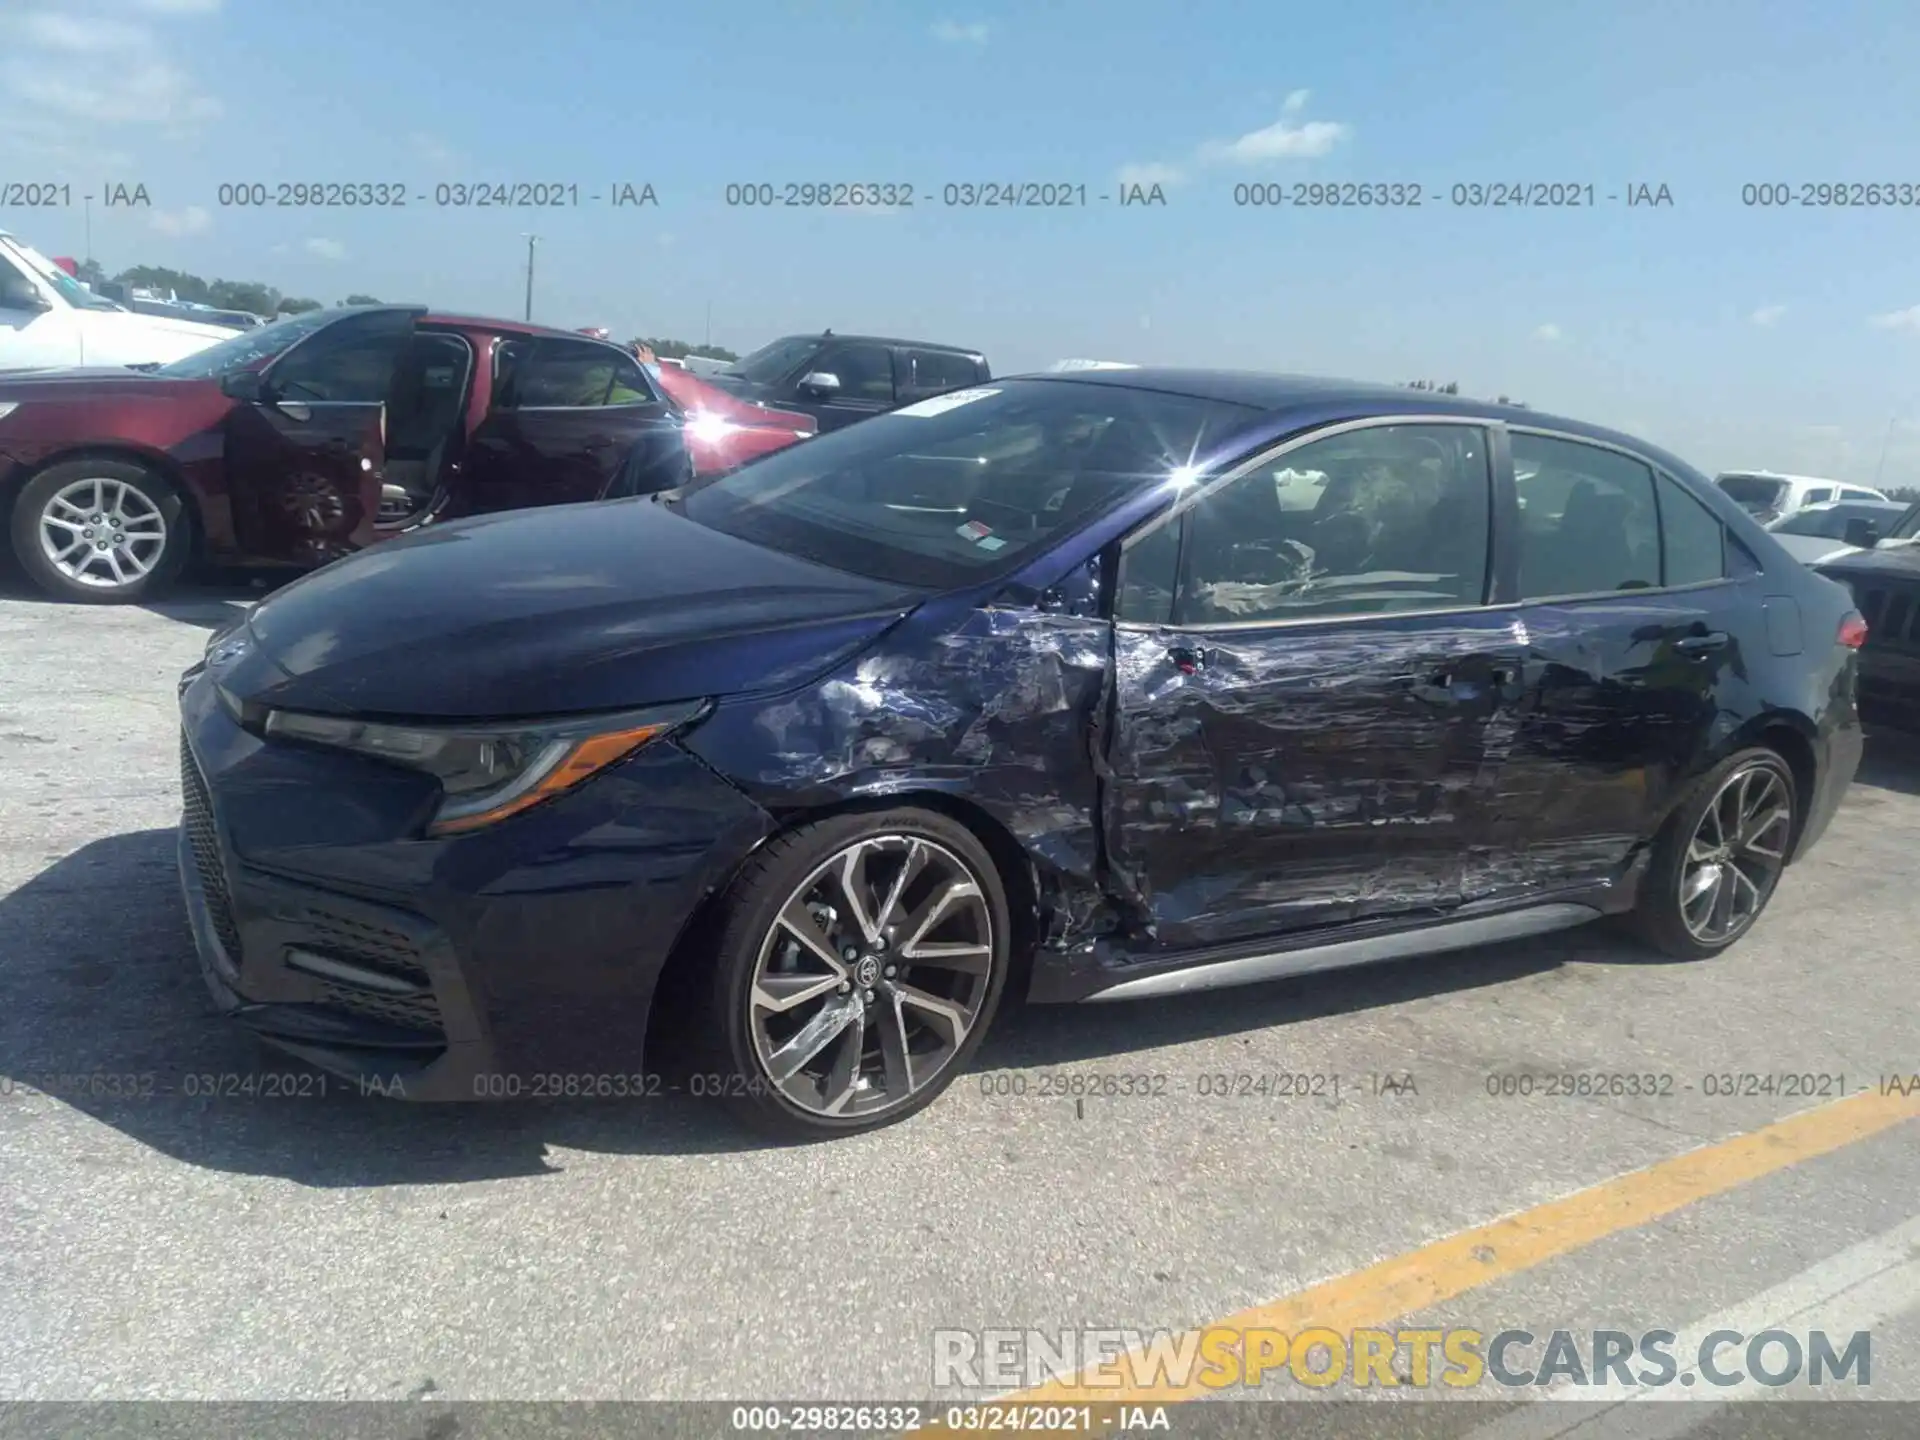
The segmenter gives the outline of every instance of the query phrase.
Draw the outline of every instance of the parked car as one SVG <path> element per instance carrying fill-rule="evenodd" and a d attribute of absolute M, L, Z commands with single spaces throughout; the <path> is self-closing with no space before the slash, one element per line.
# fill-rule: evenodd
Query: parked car
<path fill-rule="evenodd" d="M 220 327 L 226 331 L 255 328 L 265 323 L 264 318 L 250 312 L 224 309 L 194 302 L 182 301 L 170 293 L 165 296 L 117 281 L 103 281 L 88 287 L 95 293 L 134 313 L 176 318 Z"/>
<path fill-rule="evenodd" d="M 1859 661 L 1859 707 L 1867 723 L 1920 733 L 1920 504 L 1914 504 L 1882 534 L 1870 532 L 1856 533 L 1857 547 L 1817 563 L 1818 572 L 1848 586 L 1869 630 Z"/>
<path fill-rule="evenodd" d="M 740 397 L 810 414 L 823 432 L 942 393 L 987 382 L 992 374 L 984 357 L 975 351 L 948 346 L 867 336 L 837 336 L 831 331 L 780 338 L 705 378 Z"/>
<path fill-rule="evenodd" d="M 137 314 L 92 290 L 6 231 L 0 231 L 0 371 L 32 370 L 59 367 L 148 365 L 170 362 L 197 352 L 231 336 L 233 329 L 179 317 Z"/>
<path fill-rule="evenodd" d="M 722 473 L 759 456 L 816 435 L 818 423 L 811 415 L 769 407 L 735 397 L 671 362 L 642 363 L 657 385 L 685 414 L 685 437 L 696 477 Z"/>
<path fill-rule="evenodd" d="M 1778 474 L 1764 471 L 1731 471 L 1717 475 L 1715 483 L 1764 524 L 1796 513 L 1807 506 L 1843 500 L 1887 502 L 1888 497 L 1877 489 L 1815 477 Z"/>
<path fill-rule="evenodd" d="M 481 518 L 404 538 L 296 581 L 217 637 L 183 680 L 181 876 L 204 974 L 217 1001 L 252 1031 L 334 1072 L 416 1099 L 559 1093 L 653 1094 L 650 1029 L 706 1087 L 781 1134 L 844 1134 L 910 1115 L 962 1072 L 1010 987 L 1041 1003 L 1156 997 L 1535 934 L 1619 914 L 1672 956 L 1714 956 L 1749 932 L 1782 872 L 1825 831 L 1861 753 L 1852 690 L 1860 622 L 1844 589 L 1800 566 L 1705 477 L 1663 451 L 1572 420 L 1396 387 L 1148 369 L 1013 379 L 909 406 L 655 498 Z M 1312 508 L 1282 507 L 1276 473 L 1327 475 Z M 1524 522 L 1512 498 L 1516 463 L 1532 475 Z"/>
<path fill-rule="evenodd" d="M 13 547 L 26 573 L 50 594 L 93 602 L 131 601 L 152 595 L 194 555 L 229 565 L 316 566 L 389 535 L 466 515 L 659 490 L 692 477 L 684 414 L 635 358 L 617 346 L 510 321 L 434 315 L 419 307 L 386 305 L 312 311 L 248 332 L 146 374 L 122 369 L 0 377 L 0 506 L 7 508 Z"/>
<path fill-rule="evenodd" d="M 1878 535 L 1892 528 L 1910 507 L 1893 501 L 1848 500 L 1810 504 L 1765 526 L 1789 554 L 1809 564 L 1859 548 L 1860 537 Z"/>

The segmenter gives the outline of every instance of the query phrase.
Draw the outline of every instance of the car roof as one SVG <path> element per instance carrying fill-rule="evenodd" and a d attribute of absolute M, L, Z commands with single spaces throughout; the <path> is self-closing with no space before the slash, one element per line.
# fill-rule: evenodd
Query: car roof
<path fill-rule="evenodd" d="M 1842 486 L 1854 489 L 1869 489 L 1873 488 L 1853 482 L 1838 481 L 1831 478 L 1760 470 L 1745 469 L 1720 471 L 1716 474 L 1715 479 L 1734 478 L 1764 479 L 1804 485 L 1823 485 Z"/>
<path fill-rule="evenodd" d="M 590 344 L 614 344 L 609 340 L 600 340 L 568 330 L 507 319 L 430 311 L 419 316 L 417 323 L 424 326 L 483 330 L 495 333 L 529 337 L 570 339 Z"/>
<path fill-rule="evenodd" d="M 957 354 L 975 358 L 983 357 L 983 352 L 976 348 L 920 340 L 904 339 L 869 334 L 796 332 L 780 338 L 843 341 L 896 346 Z"/>
<path fill-rule="evenodd" d="M 1093 385 L 1153 391 L 1241 405 L 1282 419 L 1291 412 L 1347 410 L 1357 417 L 1401 413 L 1455 415 L 1501 422 L 1517 427 L 1535 427 L 1623 446 L 1689 472 L 1694 468 L 1640 438 L 1583 421 L 1525 407 L 1390 384 L 1295 374 L 1229 370 L 1144 367 L 1133 369 L 1034 373 L 996 378 L 1051 384 Z"/>

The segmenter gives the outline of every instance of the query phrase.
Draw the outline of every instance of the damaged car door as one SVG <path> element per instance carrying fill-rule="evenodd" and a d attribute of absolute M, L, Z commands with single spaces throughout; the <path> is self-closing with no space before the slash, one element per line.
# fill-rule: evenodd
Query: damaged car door
<path fill-rule="evenodd" d="M 1522 652 L 1511 609 L 1490 608 L 1492 474 L 1484 425 L 1426 420 L 1357 422 L 1293 441 L 1201 489 L 1128 539 L 1120 561 L 1115 609 L 1116 679 L 1105 831 L 1114 880 L 1164 951 L 1200 948 L 1338 924 L 1445 912 L 1461 903 L 1466 852 L 1487 820 L 1492 781 L 1520 691 Z"/>

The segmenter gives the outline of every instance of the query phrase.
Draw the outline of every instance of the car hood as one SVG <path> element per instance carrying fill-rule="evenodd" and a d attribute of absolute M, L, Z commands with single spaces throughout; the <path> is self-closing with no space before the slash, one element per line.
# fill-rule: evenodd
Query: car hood
<path fill-rule="evenodd" d="M 104 394 L 127 395 L 179 395 L 188 387 L 216 385 L 212 381 L 161 376 L 120 366 L 93 366 L 0 371 L 0 399 L 15 402 L 93 400 Z"/>
<path fill-rule="evenodd" d="M 235 332 L 232 328 L 167 316 L 160 316 L 131 311 L 87 311 L 88 324 L 107 334 L 133 336 L 164 336 L 203 340 L 207 345 L 232 338 Z"/>
<path fill-rule="evenodd" d="M 389 541 L 311 573 L 254 608 L 246 627 L 252 642 L 220 678 L 240 699 L 283 709 L 390 717 L 498 719 L 607 710 L 798 685 L 864 648 L 918 604 L 924 593 L 839 572 L 697 525 L 647 497 L 477 517 Z"/>

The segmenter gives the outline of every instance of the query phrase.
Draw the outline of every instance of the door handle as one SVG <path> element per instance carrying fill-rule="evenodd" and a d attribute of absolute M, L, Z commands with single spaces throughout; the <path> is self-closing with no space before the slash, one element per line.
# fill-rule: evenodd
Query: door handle
<path fill-rule="evenodd" d="M 297 422 L 304 423 L 310 420 L 312 415 L 311 407 L 303 402 L 278 402 L 276 408 L 287 417 Z"/>
<path fill-rule="evenodd" d="M 1675 642 L 1675 649 L 1678 653 L 1689 656 L 1702 656 L 1716 652 L 1724 648 L 1729 642 L 1730 636 L 1724 632 L 1712 632 L 1686 636 Z"/>
<path fill-rule="evenodd" d="M 1184 675 L 1192 675 L 1207 665 L 1210 652 L 1204 648 L 1183 646 L 1169 647 L 1168 658 L 1171 664 Z"/>

